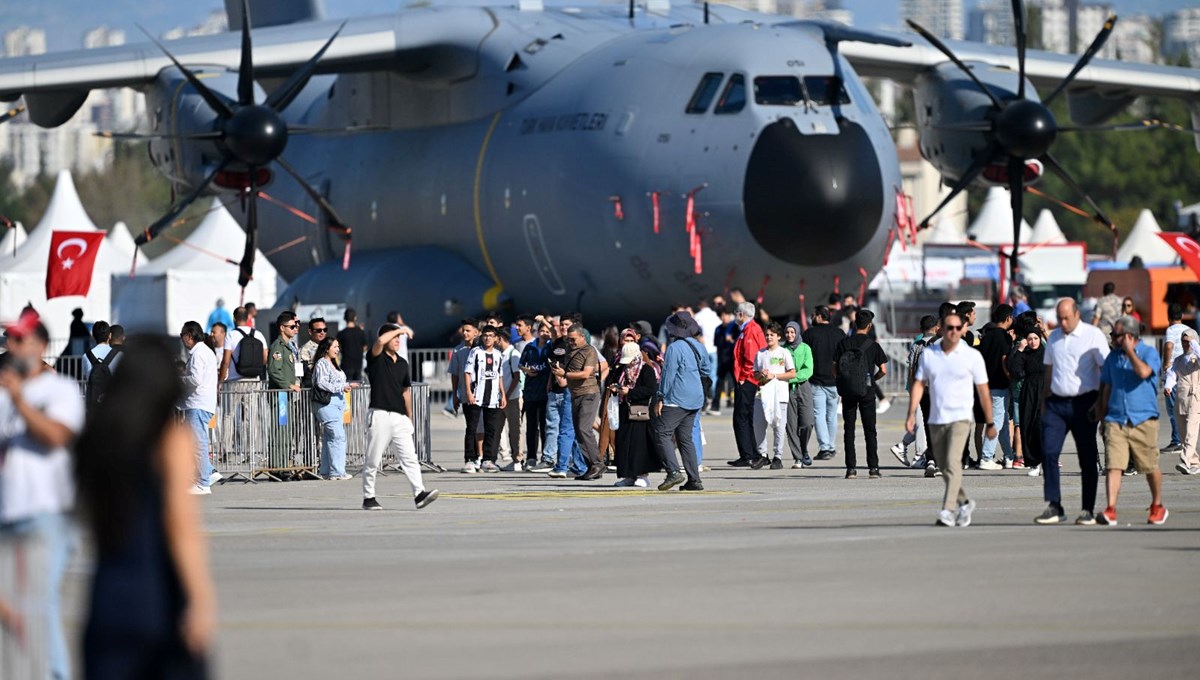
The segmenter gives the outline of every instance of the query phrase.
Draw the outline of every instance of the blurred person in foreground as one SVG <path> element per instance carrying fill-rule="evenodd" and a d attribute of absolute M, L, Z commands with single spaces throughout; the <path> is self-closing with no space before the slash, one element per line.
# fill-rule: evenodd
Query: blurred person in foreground
<path fill-rule="evenodd" d="M 28 308 L 6 331 L 7 351 L 0 376 L 0 533 L 22 542 L 31 541 L 45 549 L 31 551 L 37 557 L 26 565 L 26 569 L 42 577 L 34 581 L 41 585 L 27 600 L 41 608 L 36 617 L 26 616 L 26 620 L 43 622 L 47 628 L 36 635 L 47 640 L 50 678 L 70 678 L 69 655 L 59 615 L 59 590 L 73 546 L 74 528 L 70 515 L 74 502 L 69 448 L 84 424 L 85 410 L 77 383 L 54 372 L 44 361 L 50 335 L 36 311 Z M 167 402 L 167 409 L 173 409 L 174 400 Z M 175 375 L 171 366 L 167 374 Z"/>
<path fill-rule="evenodd" d="M 84 520 L 96 546 L 96 565 L 83 644 L 84 673 L 89 680 L 137 678 L 206 678 L 206 657 L 216 630 L 216 601 L 197 501 L 188 491 L 194 486 L 196 441 L 188 427 L 177 420 L 174 407 L 184 395 L 184 387 L 174 368 L 175 354 L 162 340 L 136 339 L 129 344 L 129 359 L 116 371 L 106 399 L 92 411 L 77 445 L 76 476 Z"/>

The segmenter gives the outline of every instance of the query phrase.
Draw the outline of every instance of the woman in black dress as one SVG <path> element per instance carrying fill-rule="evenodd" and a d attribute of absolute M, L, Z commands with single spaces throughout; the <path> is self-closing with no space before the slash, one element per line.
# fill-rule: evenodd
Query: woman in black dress
<path fill-rule="evenodd" d="M 190 679 L 207 677 L 205 655 L 215 631 L 216 607 L 196 498 L 188 492 L 194 481 L 196 444 L 189 430 L 178 422 L 174 406 L 183 394 L 172 351 L 165 342 L 145 339 L 132 341 L 107 390 L 105 399 L 91 411 L 77 447 L 76 461 L 79 497 L 98 554 L 84 641 L 84 674 L 89 680 L 122 679 Z"/>
<path fill-rule="evenodd" d="M 1011 378 L 1020 383 L 1017 410 L 1024 468 L 1028 468 L 1031 476 L 1039 475 L 1042 460 L 1042 427 L 1041 416 L 1044 375 L 1043 361 L 1045 349 L 1041 328 L 1036 324 L 1022 323 L 1017 326 L 1017 342 L 1008 363 Z"/>
<path fill-rule="evenodd" d="M 661 464 L 654 446 L 653 437 L 648 416 L 650 403 L 658 387 L 660 369 L 657 363 L 658 351 L 652 344 L 645 344 L 640 347 L 635 343 L 629 341 L 623 345 L 619 362 L 620 374 L 612 387 L 614 394 L 620 397 L 620 426 L 616 433 L 616 453 L 617 475 L 620 479 L 615 486 L 647 487 L 649 474 L 660 471 Z M 645 420 L 630 418 L 631 407 L 639 410 L 644 409 L 647 415 Z"/>

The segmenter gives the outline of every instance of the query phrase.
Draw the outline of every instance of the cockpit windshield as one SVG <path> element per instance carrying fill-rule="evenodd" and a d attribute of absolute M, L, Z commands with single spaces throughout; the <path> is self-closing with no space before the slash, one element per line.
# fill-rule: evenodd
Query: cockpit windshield
<path fill-rule="evenodd" d="M 797 106 L 807 102 L 812 105 L 827 106 L 834 104 L 849 104 L 850 100 L 840 79 L 833 76 L 807 76 L 802 80 L 794 76 L 759 76 L 754 79 L 755 100 L 757 104 L 767 106 Z M 837 102 L 833 99 L 836 94 Z"/>

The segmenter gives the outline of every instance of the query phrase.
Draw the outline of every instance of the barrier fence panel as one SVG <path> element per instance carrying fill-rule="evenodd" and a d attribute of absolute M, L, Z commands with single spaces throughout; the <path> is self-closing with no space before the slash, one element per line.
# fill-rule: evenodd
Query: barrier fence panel
<path fill-rule="evenodd" d="M 214 466 L 225 478 L 221 481 L 296 478 L 317 478 L 321 448 L 320 428 L 315 418 L 315 409 L 309 388 L 296 391 L 265 389 L 262 383 L 255 381 L 239 381 L 223 385 L 218 394 L 218 409 L 210 430 L 210 453 Z M 361 469 L 365 461 L 370 393 L 370 386 L 362 386 L 351 391 L 348 398 L 349 406 L 344 422 L 346 430 L 346 469 Z M 412 387 L 414 437 L 418 458 L 425 467 L 432 468 L 428 385 L 419 382 Z M 382 469 L 399 469 L 392 450 L 383 459 Z"/>

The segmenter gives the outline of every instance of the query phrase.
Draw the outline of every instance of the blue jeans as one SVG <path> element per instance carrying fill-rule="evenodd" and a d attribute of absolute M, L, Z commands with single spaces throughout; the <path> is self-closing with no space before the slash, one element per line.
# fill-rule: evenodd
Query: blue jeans
<path fill-rule="evenodd" d="M 345 474 L 346 440 L 344 425 L 341 419 L 336 419 L 321 423 L 322 433 L 322 449 L 318 472 L 322 477 L 340 476 Z"/>
<path fill-rule="evenodd" d="M 67 680 L 71 677 L 69 652 L 62 626 L 62 618 L 60 610 L 60 596 L 63 580 L 75 543 L 75 526 L 69 515 L 51 513 L 16 522 L 0 529 L 30 536 L 44 545 L 46 564 L 37 566 L 46 570 L 46 577 L 42 582 L 46 591 L 31 594 L 34 602 L 39 602 L 47 628 L 45 632 L 50 673 L 49 677 L 55 680 Z"/>
<path fill-rule="evenodd" d="M 719 388 L 717 382 L 717 373 L 718 355 L 715 349 L 708 353 L 709 362 L 708 365 L 708 374 L 712 384 L 712 388 L 708 394 L 706 394 L 705 406 L 712 402 Z M 704 406 L 701 407 L 703 411 Z"/>
<path fill-rule="evenodd" d="M 209 455 L 209 440 L 208 425 L 213 417 L 213 413 L 197 409 L 184 409 L 184 419 L 191 429 L 197 441 L 196 460 L 198 475 L 197 485 L 203 488 L 209 488 L 212 467 Z"/>
<path fill-rule="evenodd" d="M 1074 398 L 1048 397 L 1045 404 L 1045 412 L 1042 422 L 1043 451 L 1042 474 L 1044 482 L 1044 501 L 1062 507 L 1059 460 L 1066 436 L 1069 431 L 1077 447 L 1082 482 L 1082 509 L 1094 512 L 1098 480 L 1098 454 L 1096 438 L 1097 424 L 1091 420 L 1089 413 L 1097 397 L 1097 392 L 1091 392 Z"/>
<path fill-rule="evenodd" d="M 823 386 L 813 384 L 812 388 L 814 403 L 814 412 L 816 435 L 820 451 L 835 451 L 838 394 L 835 386 Z"/>
<path fill-rule="evenodd" d="M 1180 445 L 1181 441 L 1175 415 L 1175 393 L 1173 389 L 1170 394 L 1164 395 L 1166 412 L 1168 413 L 1171 426 L 1171 431 L 1170 446 L 1175 446 Z"/>
<path fill-rule="evenodd" d="M 570 401 L 566 393 L 547 392 L 547 397 L 545 438 L 543 446 L 542 460 L 553 465 L 557 460 L 560 423 L 561 419 L 560 413 L 562 400 Z"/>
<path fill-rule="evenodd" d="M 1006 418 L 1006 404 L 1009 390 L 1005 389 L 996 389 L 990 391 L 993 421 L 997 431 L 997 437 L 993 439 L 985 439 L 982 448 L 982 460 L 994 460 L 997 444 L 1001 444 L 1003 457 L 1012 457 L 1012 448 Z"/>
<path fill-rule="evenodd" d="M 557 396 L 552 393 L 551 397 L 560 396 L 559 402 L 553 410 L 557 411 L 559 423 L 557 439 L 557 451 L 554 472 L 569 472 L 576 475 L 582 475 L 588 468 L 576 438 L 573 424 L 572 401 L 568 392 Z"/>

